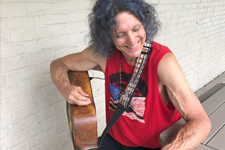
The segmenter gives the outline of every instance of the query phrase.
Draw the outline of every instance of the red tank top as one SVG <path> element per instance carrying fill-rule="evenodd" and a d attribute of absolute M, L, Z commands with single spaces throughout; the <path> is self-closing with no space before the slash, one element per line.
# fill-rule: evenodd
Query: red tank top
<path fill-rule="evenodd" d="M 158 148 L 162 147 L 159 142 L 159 134 L 182 117 L 180 115 L 177 111 L 171 102 L 166 106 L 159 92 L 158 88 L 158 84 L 157 67 L 161 59 L 166 53 L 171 52 L 168 48 L 159 44 L 154 42 L 152 46 L 152 52 L 149 56 L 142 74 L 141 78 L 137 87 L 134 93 L 128 110 L 125 112 L 123 114 L 109 132 L 110 135 L 117 141 L 122 144 L 126 146 L 135 147 Z M 120 85 L 119 72 L 119 55 L 120 51 L 116 50 L 116 51 L 111 57 L 107 59 L 105 74 L 106 114 L 106 119 L 107 124 L 113 114 L 119 100 L 120 91 L 119 89 Z M 134 70 L 134 66 L 129 65 L 121 54 L 121 77 L 122 89 L 124 90 L 129 82 Z"/>

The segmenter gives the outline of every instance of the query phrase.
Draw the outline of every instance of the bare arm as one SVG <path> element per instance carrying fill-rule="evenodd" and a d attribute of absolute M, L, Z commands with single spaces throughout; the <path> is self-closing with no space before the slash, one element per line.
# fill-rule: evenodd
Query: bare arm
<path fill-rule="evenodd" d="M 165 85 L 170 99 L 178 111 L 182 116 L 187 123 L 182 127 L 174 138 L 169 144 L 162 148 L 162 150 L 191 150 L 199 145 L 207 136 L 211 128 L 211 123 L 201 104 L 195 95 L 191 90 L 187 83 L 184 75 L 175 57 L 172 53 L 167 53 L 162 59 L 159 64 L 158 69 L 159 82 L 161 82 Z"/>
<path fill-rule="evenodd" d="M 96 69 L 100 70 L 104 72 L 105 66 L 105 59 L 98 57 L 97 58 L 93 56 L 90 46 L 83 51 L 79 53 L 76 53 L 54 60 L 51 64 L 50 68 L 51 72 L 51 76 L 54 83 L 63 97 L 70 103 L 73 104 L 82 105 L 86 105 L 90 103 L 90 99 L 89 99 L 87 94 L 83 92 L 83 91 L 80 87 L 71 85 L 70 84 L 67 73 L 69 70 L 78 71 L 86 71 L 92 69 Z"/>

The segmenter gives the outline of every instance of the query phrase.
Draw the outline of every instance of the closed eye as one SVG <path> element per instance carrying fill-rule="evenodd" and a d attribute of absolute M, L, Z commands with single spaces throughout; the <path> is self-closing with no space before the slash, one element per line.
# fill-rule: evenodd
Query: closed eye
<path fill-rule="evenodd" d="M 118 34 L 117 33 L 116 38 L 121 38 L 125 36 L 125 34 Z"/>
<path fill-rule="evenodd" d="M 139 30 L 141 26 L 138 27 L 133 29 L 132 31 L 135 32 L 139 31 Z"/>

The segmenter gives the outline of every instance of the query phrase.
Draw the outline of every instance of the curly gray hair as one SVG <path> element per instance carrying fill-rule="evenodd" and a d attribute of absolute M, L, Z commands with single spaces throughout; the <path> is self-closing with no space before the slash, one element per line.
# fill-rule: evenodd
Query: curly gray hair
<path fill-rule="evenodd" d="M 96 54 L 105 57 L 109 57 L 114 53 L 115 49 L 115 47 L 111 38 L 111 28 L 114 24 L 116 28 L 117 26 L 117 22 L 116 24 L 115 16 L 119 13 L 125 11 L 130 11 L 133 15 L 137 17 L 143 25 L 146 33 L 146 40 L 150 41 L 154 41 L 153 40 L 161 26 L 161 24 L 157 17 L 157 14 L 154 8 L 154 7 L 147 3 L 143 0 L 97 0 L 93 8 L 91 13 L 89 15 L 89 21 L 90 33 L 89 31 L 90 39 L 89 44 L 93 46 L 94 48 L 94 54 Z"/>

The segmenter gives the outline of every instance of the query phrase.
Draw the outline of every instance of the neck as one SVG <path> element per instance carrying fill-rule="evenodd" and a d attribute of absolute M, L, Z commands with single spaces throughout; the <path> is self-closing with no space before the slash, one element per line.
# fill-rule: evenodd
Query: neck
<path fill-rule="evenodd" d="M 127 63 L 133 66 L 135 66 L 137 58 L 134 58 L 128 59 L 124 57 Z"/>
<path fill-rule="evenodd" d="M 122 53 L 124 58 L 127 63 L 133 66 L 135 66 L 136 62 L 136 61 L 138 57 L 136 58 L 129 57 L 125 55 L 121 52 Z"/>

